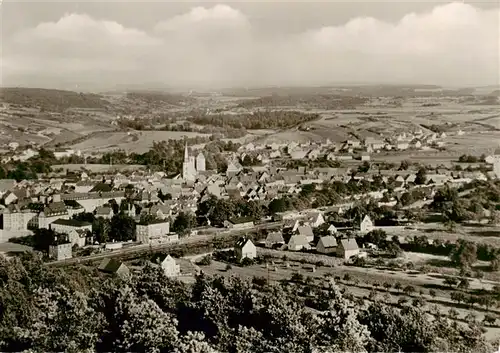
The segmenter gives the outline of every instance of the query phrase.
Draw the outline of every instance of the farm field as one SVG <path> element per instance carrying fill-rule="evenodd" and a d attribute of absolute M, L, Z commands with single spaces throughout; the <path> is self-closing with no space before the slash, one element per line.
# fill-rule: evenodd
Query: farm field
<path fill-rule="evenodd" d="M 118 165 L 100 164 L 60 164 L 58 165 L 53 165 L 54 170 L 62 169 L 69 172 L 76 172 L 86 170 L 88 170 L 94 173 L 120 172 L 127 171 L 133 171 L 146 168 L 142 165 L 122 165 L 116 164 Z"/>
<path fill-rule="evenodd" d="M 162 131 L 135 131 L 130 133 L 124 132 L 106 132 L 93 134 L 91 137 L 83 141 L 70 146 L 72 149 L 88 152 L 102 152 L 119 149 L 124 150 L 128 152 L 143 153 L 147 152 L 152 145 L 154 141 L 161 141 L 171 139 L 179 139 L 197 137 L 208 137 L 211 135 L 192 132 Z"/>
<path fill-rule="evenodd" d="M 459 239 L 463 239 L 479 243 L 483 243 L 498 247 L 500 246 L 500 226 L 484 225 L 486 226 L 462 226 L 458 227 L 453 231 L 449 231 L 442 225 L 435 223 L 429 223 L 425 224 L 420 224 L 416 225 L 414 230 L 407 230 L 409 236 L 425 236 L 431 239 L 439 239 L 444 241 L 448 240 L 454 242 Z"/>

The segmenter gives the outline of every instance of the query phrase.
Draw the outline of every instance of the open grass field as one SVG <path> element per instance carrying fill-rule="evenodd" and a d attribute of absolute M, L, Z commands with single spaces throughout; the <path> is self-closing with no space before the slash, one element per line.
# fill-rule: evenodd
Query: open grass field
<path fill-rule="evenodd" d="M 87 170 L 96 173 L 112 172 L 135 171 L 146 167 L 142 165 L 118 165 L 120 164 L 115 165 L 103 164 L 61 164 L 57 165 L 52 165 L 53 170 L 62 169 L 69 172 L 75 172 Z"/>
<path fill-rule="evenodd" d="M 148 151 L 155 141 L 159 142 L 164 140 L 190 138 L 198 136 L 205 137 L 209 137 L 209 135 L 192 132 L 162 131 L 135 131 L 130 133 L 124 132 L 106 132 L 93 134 L 92 136 L 85 140 L 71 146 L 72 149 L 88 152 L 103 152 L 111 150 L 121 149 L 129 152 L 144 153 Z"/>
<path fill-rule="evenodd" d="M 411 236 L 422 236 L 424 235 L 430 239 L 439 239 L 444 241 L 448 240 L 454 242 L 460 239 L 464 239 L 470 241 L 487 244 L 491 245 L 495 247 L 500 247 L 500 226 L 492 226 L 488 225 L 482 226 L 458 226 L 452 231 L 448 231 L 443 225 L 435 223 L 429 223 L 427 224 L 420 224 L 416 226 L 416 230 L 404 230 Z"/>

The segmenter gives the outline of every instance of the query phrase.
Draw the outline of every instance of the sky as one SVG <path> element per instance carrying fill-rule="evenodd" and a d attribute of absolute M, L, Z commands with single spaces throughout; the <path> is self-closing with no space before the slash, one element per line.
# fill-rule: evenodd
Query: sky
<path fill-rule="evenodd" d="M 331 85 L 345 83 L 435 84 L 447 86 L 496 85 L 500 84 L 500 13 L 498 1 L 441 2 L 420 0 L 376 1 L 281 1 L 178 1 L 126 2 L 122 0 L 94 1 L 41 1 L 3 0 L 0 7 L 1 17 L 0 77 L 2 86 L 22 86 L 85 90 L 104 90 L 135 87 L 150 88 L 214 89 L 228 87 Z"/>

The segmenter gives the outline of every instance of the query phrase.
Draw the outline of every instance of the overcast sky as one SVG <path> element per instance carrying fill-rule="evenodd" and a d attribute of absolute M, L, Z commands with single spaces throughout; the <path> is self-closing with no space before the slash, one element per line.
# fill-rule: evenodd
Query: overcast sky
<path fill-rule="evenodd" d="M 100 90 L 135 85 L 150 87 L 197 88 L 276 85 L 311 85 L 345 83 L 421 83 L 451 86 L 472 85 L 498 85 L 500 78 L 500 13 L 497 1 L 436 2 L 432 1 L 353 1 L 291 2 L 281 1 L 183 2 L 161 1 L 152 2 L 98 1 L 56 1 L 48 2 L 3 0 L 2 13 L 1 77 L 3 86 L 26 86 Z"/>

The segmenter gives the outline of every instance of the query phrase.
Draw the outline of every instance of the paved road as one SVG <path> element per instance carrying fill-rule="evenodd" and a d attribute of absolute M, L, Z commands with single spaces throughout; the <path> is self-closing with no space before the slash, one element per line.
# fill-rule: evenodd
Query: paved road
<path fill-rule="evenodd" d="M 284 222 L 272 222 L 255 225 L 254 227 L 246 229 L 239 229 L 221 230 L 213 234 L 204 235 L 200 235 L 182 238 L 178 241 L 174 242 L 154 245 L 144 244 L 133 245 L 127 246 L 121 249 L 87 256 L 58 261 L 55 261 L 46 263 L 47 266 L 64 266 L 100 260 L 111 257 L 115 257 L 137 253 L 144 253 L 150 251 L 159 251 L 168 249 L 176 246 L 204 242 L 209 241 L 216 237 L 232 236 L 240 234 L 244 234 L 259 230 L 276 228 L 282 226 Z"/>

